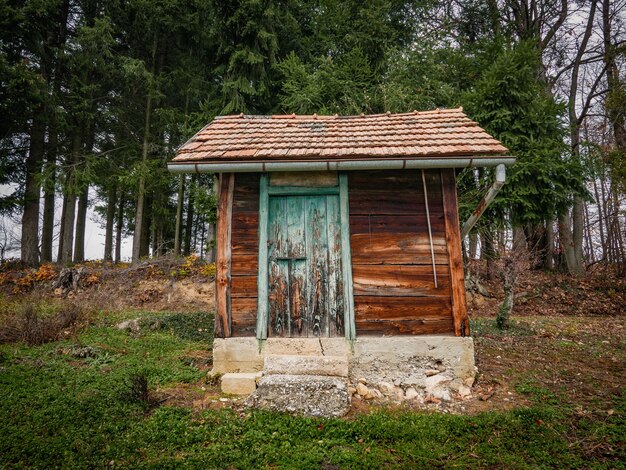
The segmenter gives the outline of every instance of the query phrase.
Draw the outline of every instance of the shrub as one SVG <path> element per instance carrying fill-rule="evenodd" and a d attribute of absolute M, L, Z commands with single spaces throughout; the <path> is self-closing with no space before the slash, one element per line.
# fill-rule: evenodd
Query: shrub
<path fill-rule="evenodd" d="M 123 390 L 123 396 L 128 402 L 141 404 L 148 407 L 152 402 L 150 395 L 148 384 L 148 377 L 146 373 L 140 371 L 131 373 L 127 378 L 125 382 L 125 386 Z"/>

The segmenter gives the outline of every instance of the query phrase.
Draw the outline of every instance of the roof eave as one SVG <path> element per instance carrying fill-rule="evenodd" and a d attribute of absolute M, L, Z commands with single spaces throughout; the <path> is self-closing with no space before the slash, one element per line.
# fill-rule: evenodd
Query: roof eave
<path fill-rule="evenodd" d="M 296 161 L 228 161 L 224 162 L 206 161 L 172 161 L 168 163 L 168 170 L 173 173 L 208 173 L 231 172 L 235 173 L 254 172 L 299 171 L 332 171 L 422 169 L 481 167 L 493 167 L 501 164 L 508 166 L 515 162 L 515 157 L 502 155 L 489 156 L 436 157 L 422 158 L 366 159 L 340 160 Z"/>

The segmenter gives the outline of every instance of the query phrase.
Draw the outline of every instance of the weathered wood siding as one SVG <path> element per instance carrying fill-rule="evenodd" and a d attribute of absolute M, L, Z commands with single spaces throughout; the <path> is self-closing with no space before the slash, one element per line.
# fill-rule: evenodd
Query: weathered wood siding
<path fill-rule="evenodd" d="M 256 324 L 257 298 L 258 248 L 258 237 L 260 174 L 256 173 L 237 173 L 235 177 L 235 182 L 233 194 L 232 215 L 231 277 L 231 330 L 232 336 L 254 336 Z"/>
<path fill-rule="evenodd" d="M 458 237 L 458 219 L 453 170 L 427 170 L 426 177 L 437 277 L 437 288 L 434 282 L 421 171 L 386 171 L 350 172 L 348 176 L 349 196 L 349 218 L 356 329 L 356 335 L 445 334 L 468 334 L 460 245 Z M 231 336 L 254 336 L 256 328 L 260 173 L 236 174 L 232 193 L 231 220 L 230 273 L 224 272 L 229 302 L 227 310 Z M 229 192 L 221 192 L 220 201 L 225 198 Z M 449 188 L 443 192 L 442 184 Z"/>
<path fill-rule="evenodd" d="M 353 172 L 349 174 L 350 237 L 351 241 L 356 330 L 356 335 L 433 334 L 454 332 L 449 254 L 446 232 L 441 175 L 439 170 L 425 171 L 438 285 L 435 289 L 421 170 Z"/>

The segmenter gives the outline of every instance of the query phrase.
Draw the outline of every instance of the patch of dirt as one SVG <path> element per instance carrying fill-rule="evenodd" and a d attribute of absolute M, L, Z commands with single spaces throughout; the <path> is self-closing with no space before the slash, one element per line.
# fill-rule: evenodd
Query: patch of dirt
<path fill-rule="evenodd" d="M 529 271 L 522 274 L 515 289 L 515 300 L 514 315 L 519 316 L 618 316 L 626 316 L 626 278 L 618 278 L 610 268 L 598 269 L 580 278 L 574 278 L 564 274 L 539 271 Z M 500 279 L 486 280 L 482 276 L 481 283 L 488 292 L 488 296 L 468 293 L 468 311 L 470 316 L 494 316 L 503 298 L 502 285 Z M 470 269 L 475 273 L 485 271 L 477 262 L 473 262 Z"/>
<path fill-rule="evenodd" d="M 185 278 L 180 280 L 166 279 L 151 279 L 138 281 L 133 290 L 133 298 L 130 303 L 134 308 L 148 306 L 152 310 L 184 311 L 197 310 L 213 310 L 215 305 L 214 290 L 214 284 L 211 280 L 204 278 Z"/>
<path fill-rule="evenodd" d="M 246 410 L 243 403 L 246 397 L 225 396 L 222 394 L 218 383 L 212 384 L 208 384 L 205 378 L 194 384 L 178 384 L 172 387 L 157 389 L 155 393 L 156 400 L 162 405 L 183 407 L 193 409 L 194 411 L 211 410 L 217 410 L 225 408 L 230 408 L 242 412 Z"/>
<path fill-rule="evenodd" d="M 6 294 L 7 298 L 36 299 L 70 299 L 75 303 L 96 310 L 116 311 L 127 310 L 169 311 L 176 312 L 212 311 L 215 305 L 214 292 L 214 277 L 215 265 L 205 264 L 193 256 L 186 258 L 164 258 L 145 262 L 137 266 L 127 265 L 116 266 L 99 262 L 87 262 L 74 268 L 81 273 L 80 278 L 86 280 L 65 289 L 55 288 L 55 282 L 64 271 L 57 265 L 44 265 L 38 270 L 30 270 L 10 264 L 6 264 L 0 267 L 0 293 Z"/>
<path fill-rule="evenodd" d="M 493 388 L 494 396 L 482 402 L 475 400 L 470 402 L 469 409 L 477 411 L 508 408 L 509 403 L 524 405 L 529 401 L 564 402 L 583 409 L 605 412 L 612 407 L 612 399 L 626 384 L 626 279 L 617 277 L 608 269 L 599 269 L 581 278 L 572 278 L 562 274 L 534 271 L 523 273 L 517 287 L 511 329 L 503 331 L 495 329 L 495 317 L 503 296 L 499 281 L 482 281 L 491 296 L 468 295 L 468 308 L 476 350 L 476 357 L 479 374 L 472 392 L 475 396 Z"/>

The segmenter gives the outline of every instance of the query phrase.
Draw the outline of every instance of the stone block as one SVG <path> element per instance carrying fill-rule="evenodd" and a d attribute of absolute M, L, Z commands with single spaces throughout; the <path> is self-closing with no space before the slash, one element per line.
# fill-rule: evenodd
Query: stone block
<path fill-rule="evenodd" d="M 221 389 L 223 393 L 235 395 L 249 395 L 255 391 L 257 387 L 257 381 L 262 375 L 261 371 L 256 373 L 227 373 L 222 376 L 221 381 Z"/>
<path fill-rule="evenodd" d="M 244 337 L 239 338 L 217 338 L 214 340 L 213 353 L 213 374 L 220 373 L 257 372 L 263 370 L 263 356 L 259 348 L 259 342 L 256 338 Z"/>
<path fill-rule="evenodd" d="M 348 360 L 346 356 L 320 356 L 306 355 L 302 356 L 298 355 L 265 355 L 264 372 L 267 375 L 314 375 L 325 376 L 348 377 Z"/>
<path fill-rule="evenodd" d="M 347 356 L 350 352 L 350 347 L 348 342 L 343 338 L 269 338 L 263 342 L 263 353 L 265 356 L 270 355 L 288 355 L 311 356 Z"/>
<path fill-rule="evenodd" d="M 347 381 L 341 378 L 335 377 L 303 375 L 269 375 L 261 378 L 255 392 L 246 400 L 246 404 L 252 407 L 301 415 L 317 417 L 337 417 L 345 415 L 349 408 L 349 395 Z"/>

